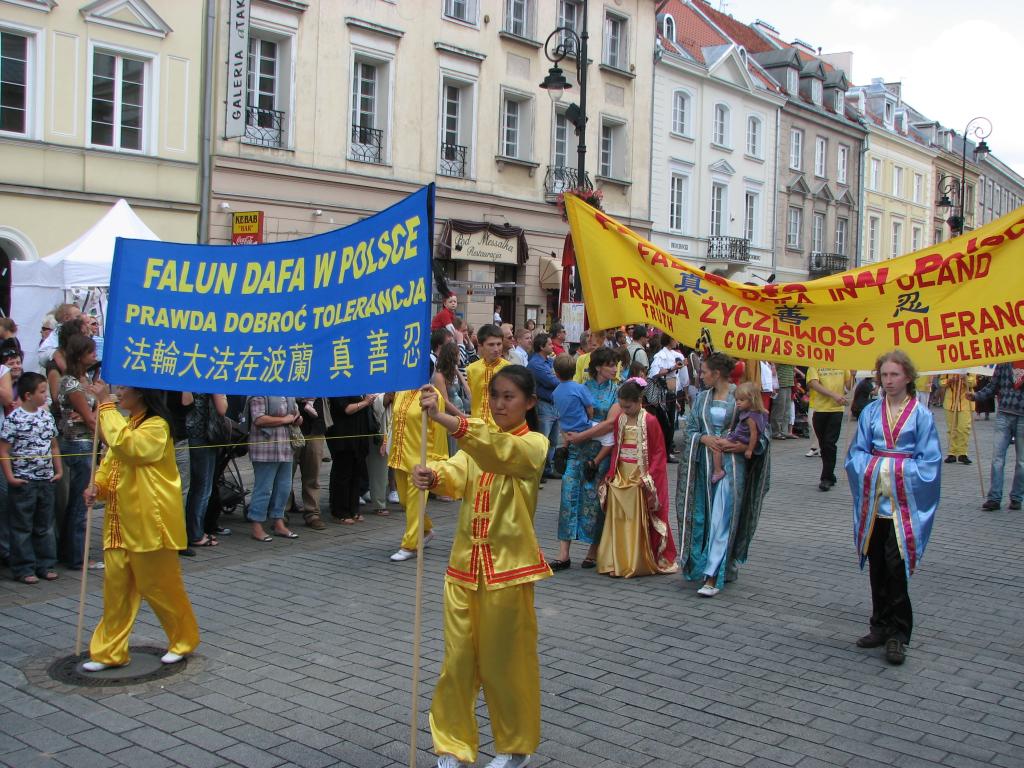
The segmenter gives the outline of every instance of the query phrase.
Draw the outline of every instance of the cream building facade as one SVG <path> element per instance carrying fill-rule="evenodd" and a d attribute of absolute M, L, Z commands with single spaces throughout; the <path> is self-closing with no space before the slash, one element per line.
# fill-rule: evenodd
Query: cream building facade
<path fill-rule="evenodd" d="M 655 66 L 651 180 L 652 241 L 674 256 L 743 282 L 756 276 L 765 279 L 774 269 L 773 236 L 774 232 L 779 111 L 786 98 L 741 46 L 730 41 L 689 4 L 675 1 L 665 4 L 659 20 L 658 55 Z"/>
<path fill-rule="evenodd" d="M 163 239 L 195 243 L 199 208 L 199 128 L 203 27 L 202 5 L 171 0 L 102 0 L 87 2 L 44 0 L 0 0 L 0 36 L 4 98 L 0 113 L 0 248 L 10 259 L 36 259 L 57 251 L 93 225 L 118 198 L 125 197 L 147 225 Z"/>
<path fill-rule="evenodd" d="M 851 88 L 849 94 L 858 111 L 864 115 L 868 133 L 864 164 L 864 192 L 861 264 L 869 264 L 921 249 L 931 241 L 935 187 L 935 159 L 939 151 L 911 124 L 910 115 L 902 103 L 899 83 L 885 83 L 876 77 L 870 85 Z"/>
<path fill-rule="evenodd" d="M 539 84 L 551 65 L 544 56 L 543 41 L 559 25 L 582 31 L 582 0 L 350 0 L 341 4 L 324 0 L 233 0 L 231 6 L 250 5 L 245 48 L 249 72 L 243 88 L 229 65 L 230 27 L 222 4 L 215 62 L 217 128 L 212 157 L 210 243 L 228 243 L 235 211 L 262 211 L 266 241 L 294 239 L 340 227 L 382 210 L 424 184 L 437 183 L 436 240 L 449 221 L 491 226 L 494 236 L 521 228 L 529 245 L 525 260 L 498 254 L 488 260 L 470 260 L 447 239 L 434 250 L 460 299 L 460 312 L 474 325 L 490 321 L 497 302 L 505 319 L 519 325 L 531 316 L 544 326 L 556 312 L 562 250 L 567 228 L 552 201 L 575 178 L 576 140 L 564 105 L 555 105 Z M 588 174 L 605 193 L 605 210 L 641 231 L 649 230 L 648 179 L 654 7 L 652 0 L 589 1 Z M 245 118 L 240 138 L 226 138 L 233 108 L 244 102 Z M 577 99 L 574 64 L 562 63 L 574 87 L 566 95 Z"/>

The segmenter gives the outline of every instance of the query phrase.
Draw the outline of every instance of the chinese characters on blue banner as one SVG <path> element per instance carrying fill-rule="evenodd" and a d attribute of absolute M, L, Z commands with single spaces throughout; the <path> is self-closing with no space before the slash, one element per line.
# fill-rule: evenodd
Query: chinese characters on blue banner
<path fill-rule="evenodd" d="M 112 269 L 103 375 L 111 383 L 139 387 L 246 395 L 335 396 L 416 388 L 428 380 L 433 188 L 431 184 L 384 211 L 348 227 L 300 240 L 252 246 L 207 246 L 118 239 Z"/>

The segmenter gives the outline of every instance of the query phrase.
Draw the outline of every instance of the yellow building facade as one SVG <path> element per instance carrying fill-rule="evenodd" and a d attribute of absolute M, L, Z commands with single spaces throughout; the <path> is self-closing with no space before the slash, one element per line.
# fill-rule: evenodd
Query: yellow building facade
<path fill-rule="evenodd" d="M 87 3 L 46 0 L 0 0 L 0 40 L 3 46 L 4 103 L 0 111 L 0 248 L 11 259 L 34 260 L 59 250 L 94 224 L 118 198 L 126 198 L 145 223 L 162 239 L 189 242 L 196 241 L 199 209 L 199 134 L 203 23 L 202 3 L 171 0 L 99 0 Z"/>

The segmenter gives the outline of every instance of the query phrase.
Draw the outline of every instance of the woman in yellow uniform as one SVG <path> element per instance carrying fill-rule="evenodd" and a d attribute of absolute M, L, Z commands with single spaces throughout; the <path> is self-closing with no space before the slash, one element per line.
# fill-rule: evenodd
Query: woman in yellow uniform
<path fill-rule="evenodd" d="M 497 754 L 487 768 L 519 768 L 526 765 L 540 741 L 540 679 L 533 583 L 552 574 L 539 548 L 533 526 L 539 483 L 548 451 L 548 439 L 530 428 L 525 419 L 536 403 L 534 376 L 523 366 L 509 365 L 496 373 L 490 383 L 489 402 L 496 429 L 482 419 L 451 416 L 442 411 L 434 388 L 421 389 L 422 409 L 456 438 L 460 450 L 450 459 L 413 468 L 415 486 L 463 499 L 445 580 L 444 607 L 445 657 L 431 706 L 430 723 L 439 768 L 460 768 L 477 760 L 478 740 L 475 706 L 481 684 L 486 698 Z"/>
<path fill-rule="evenodd" d="M 415 558 L 418 548 L 420 495 L 412 484 L 411 469 L 420 461 L 421 425 L 420 390 L 407 390 L 397 394 L 393 408 L 391 448 L 389 454 L 388 466 L 393 470 L 400 503 L 406 512 L 406 527 L 400 548 L 389 558 L 393 561 L 398 562 Z M 432 460 L 445 460 L 448 456 L 447 434 L 442 426 L 435 423 L 428 427 L 427 457 Z M 428 544 L 433 537 L 431 518 L 424 516 L 424 545 Z M 443 396 L 434 388 L 443 403 Z"/>
<path fill-rule="evenodd" d="M 128 642 L 142 596 L 146 599 L 168 636 L 168 651 L 160 660 L 166 664 L 179 662 L 199 645 L 199 629 L 182 580 L 177 552 L 187 546 L 180 480 L 162 392 L 125 387 L 120 390 L 120 406 L 129 414 L 126 419 L 118 410 L 108 387 L 100 382 L 92 387 L 99 404 L 98 425 L 108 450 L 96 474 L 95 483 L 87 488 L 84 495 L 88 506 L 98 497 L 106 501 L 103 535 L 105 572 L 103 616 L 90 642 L 90 659 L 82 668 L 91 672 L 130 663 Z"/>

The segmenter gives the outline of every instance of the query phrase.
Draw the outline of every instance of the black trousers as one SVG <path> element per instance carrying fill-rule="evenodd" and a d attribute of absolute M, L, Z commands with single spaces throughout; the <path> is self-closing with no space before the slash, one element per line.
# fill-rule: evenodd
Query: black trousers
<path fill-rule="evenodd" d="M 835 468 L 837 456 L 837 445 L 840 435 L 842 424 L 843 412 L 822 412 L 816 411 L 813 416 L 813 427 L 818 440 L 822 466 L 820 480 L 836 483 Z"/>
<path fill-rule="evenodd" d="M 913 617 L 905 566 L 899 548 L 893 519 L 889 518 L 877 518 L 869 541 L 868 556 L 872 602 L 872 614 L 870 620 L 872 630 L 886 638 L 895 637 L 909 644 L 913 626 Z"/>
<path fill-rule="evenodd" d="M 328 441 L 332 458 L 329 486 L 329 502 L 331 515 L 337 519 L 350 519 L 359 514 L 359 500 L 364 481 L 368 476 L 365 453 L 361 451 L 346 450 L 341 447 L 346 441 L 342 440 Z"/>

